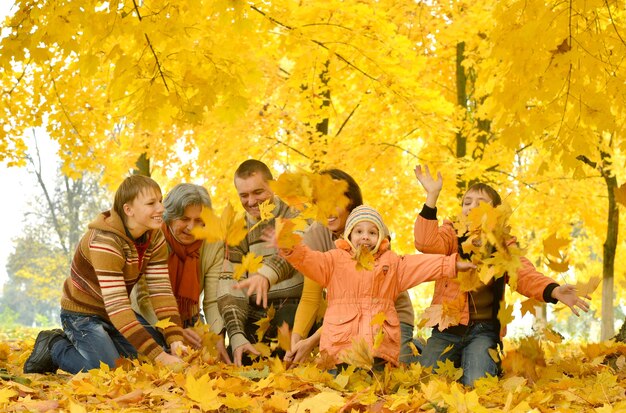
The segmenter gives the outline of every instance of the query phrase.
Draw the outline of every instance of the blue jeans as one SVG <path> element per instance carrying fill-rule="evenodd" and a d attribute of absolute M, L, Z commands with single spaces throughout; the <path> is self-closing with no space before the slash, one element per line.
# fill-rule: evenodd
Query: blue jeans
<path fill-rule="evenodd" d="M 96 315 L 81 314 L 62 310 L 60 316 L 63 328 L 67 338 L 55 342 L 51 349 L 52 360 L 59 368 L 70 373 L 75 374 L 81 371 L 85 371 L 99 367 L 101 361 L 111 367 L 115 367 L 116 360 L 122 357 L 137 358 L 137 351 L 129 341 L 109 322 Z"/>
<path fill-rule="evenodd" d="M 413 338 L 414 327 L 410 324 L 402 322 L 400 322 L 401 336 L 401 341 L 400 354 L 399 359 L 400 363 L 408 364 L 413 363 L 419 361 L 419 355 L 417 356 L 413 354 L 413 351 L 409 345 L 412 342 L 421 353 L 422 349 L 422 344 L 417 340 Z"/>
<path fill-rule="evenodd" d="M 496 376 L 500 372 L 499 364 L 494 361 L 489 353 L 488 349 L 496 349 L 500 341 L 499 333 L 493 323 L 489 322 L 472 324 L 463 334 L 455 334 L 434 329 L 418 361 L 425 367 L 433 366 L 436 370 L 438 361 L 452 360 L 455 366 L 463 368 L 463 375 L 460 380 L 464 385 L 473 386 L 475 381 L 487 375 Z M 452 344 L 452 349 L 444 354 L 444 350 Z"/>

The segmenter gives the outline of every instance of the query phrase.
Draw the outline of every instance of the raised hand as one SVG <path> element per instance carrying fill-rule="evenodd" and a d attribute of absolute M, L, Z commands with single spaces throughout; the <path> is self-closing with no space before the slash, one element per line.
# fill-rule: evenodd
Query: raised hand
<path fill-rule="evenodd" d="M 260 274 L 256 273 L 251 275 L 246 279 L 241 281 L 233 286 L 234 289 L 245 289 L 248 291 L 246 293 L 249 298 L 252 294 L 256 294 L 256 305 L 258 306 L 263 305 L 263 308 L 267 308 L 268 296 L 268 292 L 270 288 L 270 283 L 268 279 Z"/>
<path fill-rule="evenodd" d="M 428 207 L 432 208 L 436 208 L 436 202 L 443 185 L 443 179 L 441 173 L 437 171 L 437 179 L 434 179 L 431 174 L 428 166 L 424 166 L 424 171 L 421 165 L 417 165 L 414 170 L 415 175 L 417 179 L 425 190 L 427 194 L 427 198 L 425 203 Z"/>
<path fill-rule="evenodd" d="M 556 299 L 569 307 L 576 316 L 580 316 L 577 308 L 585 312 L 589 311 L 589 303 L 584 299 L 590 299 L 590 296 L 580 297 L 577 295 L 577 291 L 575 285 L 565 284 L 555 288 L 552 292 L 552 298 Z"/>

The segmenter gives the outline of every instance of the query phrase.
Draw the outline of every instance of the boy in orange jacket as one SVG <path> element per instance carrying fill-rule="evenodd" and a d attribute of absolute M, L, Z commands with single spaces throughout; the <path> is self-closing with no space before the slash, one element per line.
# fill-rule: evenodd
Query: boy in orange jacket
<path fill-rule="evenodd" d="M 441 304 L 462 298 L 464 303 L 459 324 L 440 330 L 436 325 L 418 361 L 425 367 L 436 366 L 438 361 L 450 360 L 463 369 L 462 383 L 471 387 L 476 380 L 487 375 L 496 376 L 499 372 L 499 365 L 492 358 L 488 350 L 497 348 L 501 341 L 500 333 L 504 332 L 497 318 L 499 307 L 504 295 L 505 283 L 509 277 L 503 276 L 470 292 L 461 292 L 459 283 L 446 279 L 436 281 L 432 305 Z M 427 193 L 427 198 L 423 208 L 416 220 L 414 229 L 415 247 L 422 252 L 432 254 L 457 254 L 466 259 L 470 259 L 470 254 L 464 253 L 460 245 L 467 237 L 458 237 L 451 221 L 445 220 L 442 226 L 438 226 L 436 203 L 443 184 L 442 176 L 438 172 L 436 180 L 432 176 L 427 166 L 424 170 L 418 165 L 415 169 L 415 176 Z M 540 301 L 552 303 L 560 301 L 567 305 L 578 316 L 577 307 L 586 312 L 589 307 L 588 303 L 576 295 L 575 286 L 565 284 L 561 286 L 538 271 L 527 258 L 521 256 L 521 266 L 517 272 L 517 292 Z M 462 214 L 467 216 L 472 209 L 483 203 L 487 203 L 494 207 L 501 205 L 501 199 L 497 191 L 485 184 L 479 183 L 470 187 L 464 195 L 462 203 Z"/>

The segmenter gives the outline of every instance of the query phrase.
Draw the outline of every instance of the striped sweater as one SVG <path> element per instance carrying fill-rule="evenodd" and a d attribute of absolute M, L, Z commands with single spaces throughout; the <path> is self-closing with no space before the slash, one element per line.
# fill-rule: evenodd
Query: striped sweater
<path fill-rule="evenodd" d="M 167 249 L 165 239 L 160 229 L 148 232 L 150 242 L 141 260 L 133 241 L 126 233 L 122 220 L 114 211 L 107 211 L 98 215 L 78 244 L 71 266 L 70 276 L 64 282 L 61 306 L 64 310 L 79 313 L 99 316 L 108 321 L 142 354 L 153 359 L 163 351 L 137 319 L 131 307 L 129 293 L 142 275 L 145 275 L 151 301 L 159 319 L 169 318 L 176 325 L 166 328 L 163 332 L 168 344 L 183 340 L 180 318 L 169 280 L 167 262 Z"/>
<path fill-rule="evenodd" d="M 217 302 L 231 346 L 234 349 L 250 342 L 250 337 L 246 337 L 245 329 L 246 324 L 250 324 L 249 316 L 251 312 L 266 313 L 265 309 L 256 305 L 256 297 L 254 293 L 249 299 L 244 291 L 232 288 L 239 281 L 232 279 L 235 266 L 241 264 L 244 256 L 250 252 L 257 256 L 263 256 L 263 265 L 258 273 L 269 279 L 271 286 L 268 292 L 268 305 L 280 302 L 285 299 L 299 299 L 302 292 L 303 276 L 296 270 L 283 258 L 279 256 L 277 250 L 261 239 L 265 227 L 276 224 L 274 219 L 255 227 L 258 221 L 249 215 L 246 215 L 247 228 L 253 228 L 242 242 L 236 247 L 228 247 L 228 259 L 224 263 L 224 269 L 220 275 L 217 287 Z M 293 210 L 276 196 L 273 200 L 275 207 L 272 213 L 274 217 L 293 218 L 297 215 L 297 211 Z M 247 278 L 248 274 L 243 277 Z"/>

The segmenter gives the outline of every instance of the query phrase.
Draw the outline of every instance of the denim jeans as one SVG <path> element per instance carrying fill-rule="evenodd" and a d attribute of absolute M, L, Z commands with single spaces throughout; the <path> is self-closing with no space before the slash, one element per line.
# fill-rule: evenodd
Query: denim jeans
<path fill-rule="evenodd" d="M 413 351 L 409 345 L 412 342 L 418 350 L 418 352 L 422 353 L 422 344 L 418 340 L 413 338 L 414 329 L 413 325 L 404 322 L 400 322 L 401 336 L 401 341 L 400 354 L 399 359 L 400 363 L 408 364 L 413 363 L 419 361 L 419 355 L 414 355 Z"/>
<path fill-rule="evenodd" d="M 484 377 L 488 374 L 492 376 L 498 375 L 500 368 L 499 364 L 494 361 L 489 353 L 488 349 L 496 349 L 500 341 L 499 333 L 493 323 L 489 322 L 472 324 L 462 335 L 434 330 L 418 360 L 425 367 L 437 367 L 437 362 L 451 360 L 455 366 L 463 369 L 462 383 L 471 387 L 477 379 Z M 444 350 L 452 344 L 452 349 L 444 354 Z"/>
<path fill-rule="evenodd" d="M 51 349 L 52 360 L 59 368 L 70 373 L 75 374 L 81 371 L 85 371 L 99 367 L 101 361 L 111 367 L 115 367 L 115 361 L 121 357 L 136 358 L 138 353 L 133 346 L 111 323 L 98 316 L 70 312 L 61 310 L 61 320 L 63 329 L 67 338 L 56 342 Z"/>

